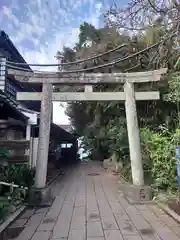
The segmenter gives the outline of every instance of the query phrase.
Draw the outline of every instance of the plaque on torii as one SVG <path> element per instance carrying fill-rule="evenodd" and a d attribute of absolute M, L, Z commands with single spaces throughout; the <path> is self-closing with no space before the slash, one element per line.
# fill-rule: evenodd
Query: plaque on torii
<path fill-rule="evenodd" d="M 152 71 L 131 73 L 73 73 L 69 74 L 61 72 L 42 72 L 44 73 L 36 72 L 37 73 L 20 71 L 18 70 L 8 69 L 8 74 L 13 75 L 17 81 L 31 83 L 42 83 L 43 87 L 42 92 L 21 92 L 17 93 L 17 100 L 22 101 L 33 101 L 41 100 L 40 130 L 39 137 L 38 157 L 36 171 L 36 179 L 35 184 L 37 188 L 41 188 L 45 186 L 46 181 L 47 163 L 48 157 L 49 137 L 52 105 L 51 101 L 115 101 L 119 100 L 125 102 L 128 135 L 130 152 L 132 174 L 133 184 L 137 186 L 144 186 L 144 181 L 142 161 L 139 132 L 136 107 L 136 100 L 157 100 L 160 98 L 159 91 L 135 92 L 134 89 L 134 83 L 156 82 L 161 80 L 161 75 L 166 73 L 167 69 L 163 68 L 161 69 Z M 97 84 L 102 84 L 105 83 L 111 84 L 120 83 L 124 84 L 124 92 L 93 92 L 93 86 Z M 63 86 L 64 85 L 81 85 L 85 88 L 84 92 L 53 92 L 53 85 Z"/>

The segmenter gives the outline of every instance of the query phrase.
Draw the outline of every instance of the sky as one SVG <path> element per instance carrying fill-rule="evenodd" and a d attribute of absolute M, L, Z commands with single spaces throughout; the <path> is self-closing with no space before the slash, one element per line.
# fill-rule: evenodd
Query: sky
<path fill-rule="evenodd" d="M 79 25 L 85 21 L 90 23 L 97 27 L 102 23 L 102 18 L 100 17 L 107 8 L 113 4 L 113 0 L 50 0 L 52 1 L 44 0 L 0 0 L 0 29 L 5 31 L 13 42 L 19 51 L 28 63 L 36 63 L 40 64 L 57 63 L 55 56 L 58 50 L 61 50 L 64 45 L 71 47 L 75 44 L 78 38 L 79 30 Z M 70 119 L 64 114 L 65 107 L 60 106 L 60 102 L 53 103 L 53 121 L 58 124 L 68 124 Z M 53 67 L 46 69 L 47 71 L 57 70 Z M 124 3 L 126 0 L 117 1 Z"/>

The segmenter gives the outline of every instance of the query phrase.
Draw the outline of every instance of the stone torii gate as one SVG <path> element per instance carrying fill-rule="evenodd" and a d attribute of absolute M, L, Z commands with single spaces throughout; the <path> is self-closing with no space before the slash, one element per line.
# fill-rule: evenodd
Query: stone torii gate
<path fill-rule="evenodd" d="M 35 185 L 36 190 L 43 190 L 46 186 L 46 181 L 47 167 L 49 143 L 50 126 L 52 107 L 52 101 L 112 101 L 116 100 L 125 101 L 126 115 L 130 154 L 133 184 L 136 190 L 133 194 L 136 200 L 140 199 L 140 195 L 144 193 L 143 199 L 149 199 L 146 193 L 150 190 L 144 190 L 144 181 L 141 150 L 136 107 L 136 101 L 143 100 L 159 100 L 159 91 L 137 92 L 134 91 L 134 83 L 140 83 L 160 81 L 161 75 L 166 73 L 167 69 L 161 69 L 147 72 L 125 73 L 73 73 L 69 74 L 61 72 L 46 72 L 40 73 L 26 72 L 12 69 L 8 69 L 8 73 L 14 76 L 18 82 L 41 83 L 43 84 L 42 92 L 17 92 L 17 100 L 22 101 L 41 100 L 40 128 L 39 137 L 39 141 L 36 170 Z M 124 83 L 124 92 L 93 92 L 93 85 L 102 83 L 109 83 L 107 84 L 116 83 Z M 64 85 L 80 85 L 84 86 L 85 90 L 84 92 L 53 92 L 53 85 L 63 86 Z"/>

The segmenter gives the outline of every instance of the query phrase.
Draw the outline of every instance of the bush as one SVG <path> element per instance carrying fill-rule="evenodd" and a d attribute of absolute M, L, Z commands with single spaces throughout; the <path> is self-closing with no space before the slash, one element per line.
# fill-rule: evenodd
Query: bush
<path fill-rule="evenodd" d="M 166 190 L 177 190 L 177 178 L 176 169 L 175 150 L 176 146 L 180 141 L 180 129 L 178 129 L 173 133 L 171 133 L 166 130 L 159 132 L 154 132 L 147 128 L 141 130 L 142 153 L 143 155 L 143 164 L 145 169 L 151 172 L 152 186 L 155 188 Z"/>
<path fill-rule="evenodd" d="M 2 181 L 10 183 L 14 183 L 21 186 L 28 187 L 28 188 L 32 186 L 34 183 L 35 169 L 31 169 L 29 166 L 25 165 L 20 165 L 22 166 L 17 165 L 13 165 L 3 166 L 1 164 L 0 169 L 0 181 Z"/>
<path fill-rule="evenodd" d="M 11 187 L 2 185 L 0 185 L 0 196 L 2 196 L 8 198 L 11 203 L 11 204 L 16 205 L 25 200 L 28 199 L 29 193 L 29 191 L 31 187 L 34 183 L 35 170 L 26 165 L 20 165 L 22 166 L 16 165 L 12 165 L 4 166 L 0 165 L 0 181 L 6 182 L 9 183 L 13 183 L 18 185 L 21 187 L 27 187 L 28 189 L 28 191 L 24 190 L 21 188 L 14 188 L 12 192 L 11 189 Z M 2 207 L 2 212 L 3 210 L 3 205 Z"/>
<path fill-rule="evenodd" d="M 6 216 L 9 210 L 10 204 L 10 203 L 7 198 L 1 197 L 0 200 L 0 225 L 2 223 Z"/>
<path fill-rule="evenodd" d="M 174 132 L 169 132 L 166 128 L 162 128 L 158 133 L 158 131 L 154 132 L 148 128 L 144 128 L 140 130 L 141 143 L 142 155 L 144 174 L 145 184 L 151 185 L 153 188 L 165 190 L 176 191 L 177 189 L 177 173 L 176 168 L 175 149 L 177 145 L 180 145 L 180 129 L 178 129 Z M 122 176 L 124 176 L 128 181 L 132 182 L 132 177 L 131 170 L 130 159 L 128 151 L 123 151 L 128 147 L 125 135 L 125 131 L 117 134 L 116 143 L 116 148 L 118 152 L 118 155 L 123 162 L 123 168 L 121 171 Z"/>
<path fill-rule="evenodd" d="M 120 125 L 117 127 L 118 126 L 111 127 L 108 133 L 109 138 L 112 139 L 113 139 L 109 146 L 111 155 L 114 153 L 116 154 L 117 160 L 117 161 L 121 161 L 122 163 L 126 165 L 128 163 L 129 155 L 129 147 L 127 131 L 125 127 Z"/>

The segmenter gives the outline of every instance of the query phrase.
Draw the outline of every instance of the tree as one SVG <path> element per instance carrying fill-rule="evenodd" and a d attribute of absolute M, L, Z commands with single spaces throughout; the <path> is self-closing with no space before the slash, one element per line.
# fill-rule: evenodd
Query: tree
<path fill-rule="evenodd" d="M 127 32 L 118 32 L 119 25 L 114 25 L 106 24 L 103 28 L 97 29 L 90 24 L 86 23 L 80 26 L 80 30 L 79 39 L 74 49 L 68 49 L 68 51 L 63 53 L 64 59 L 65 62 L 72 61 L 75 59 L 85 59 L 92 56 L 103 53 L 114 48 L 119 45 L 126 44 L 125 46 L 118 51 L 102 56 L 95 60 L 90 60 L 77 66 L 71 66 L 67 69 L 85 69 L 89 68 L 110 62 L 115 59 L 127 57 L 146 48 L 147 47 L 161 40 L 165 33 L 172 32 L 172 29 L 167 30 L 167 28 L 155 19 L 155 24 L 146 28 L 143 32 L 138 31 L 132 35 Z M 110 103 L 104 102 L 76 102 L 68 104 L 67 113 L 78 134 L 84 137 L 87 148 L 92 149 L 90 150 L 99 148 L 102 154 L 108 155 L 109 148 L 108 139 L 112 137 L 112 133 L 109 132 L 113 125 L 118 129 L 125 127 L 125 118 L 124 103 L 114 102 Z M 120 71 L 124 72 L 139 71 L 144 71 L 163 67 L 167 67 L 172 70 L 178 57 L 178 52 L 172 46 L 176 45 L 174 37 L 169 39 L 151 49 L 133 57 L 119 63 L 111 67 L 105 67 L 92 72 L 105 72 Z M 169 116 L 169 109 L 176 109 L 175 105 L 168 105 L 169 103 L 164 104 L 162 101 L 145 101 L 137 104 L 137 107 L 140 126 L 148 126 L 154 129 L 161 123 L 166 122 L 166 117 Z M 94 86 L 94 90 L 102 91 L 115 90 L 121 91 L 124 87 L 120 84 L 108 85 L 100 85 Z M 138 90 L 154 90 L 159 89 L 160 86 L 156 84 L 149 84 L 137 85 Z M 146 18 L 149 18 L 150 11 L 146 14 Z M 121 116 L 121 120 L 119 123 L 118 120 Z M 68 54 L 73 52 L 73 56 Z"/>

